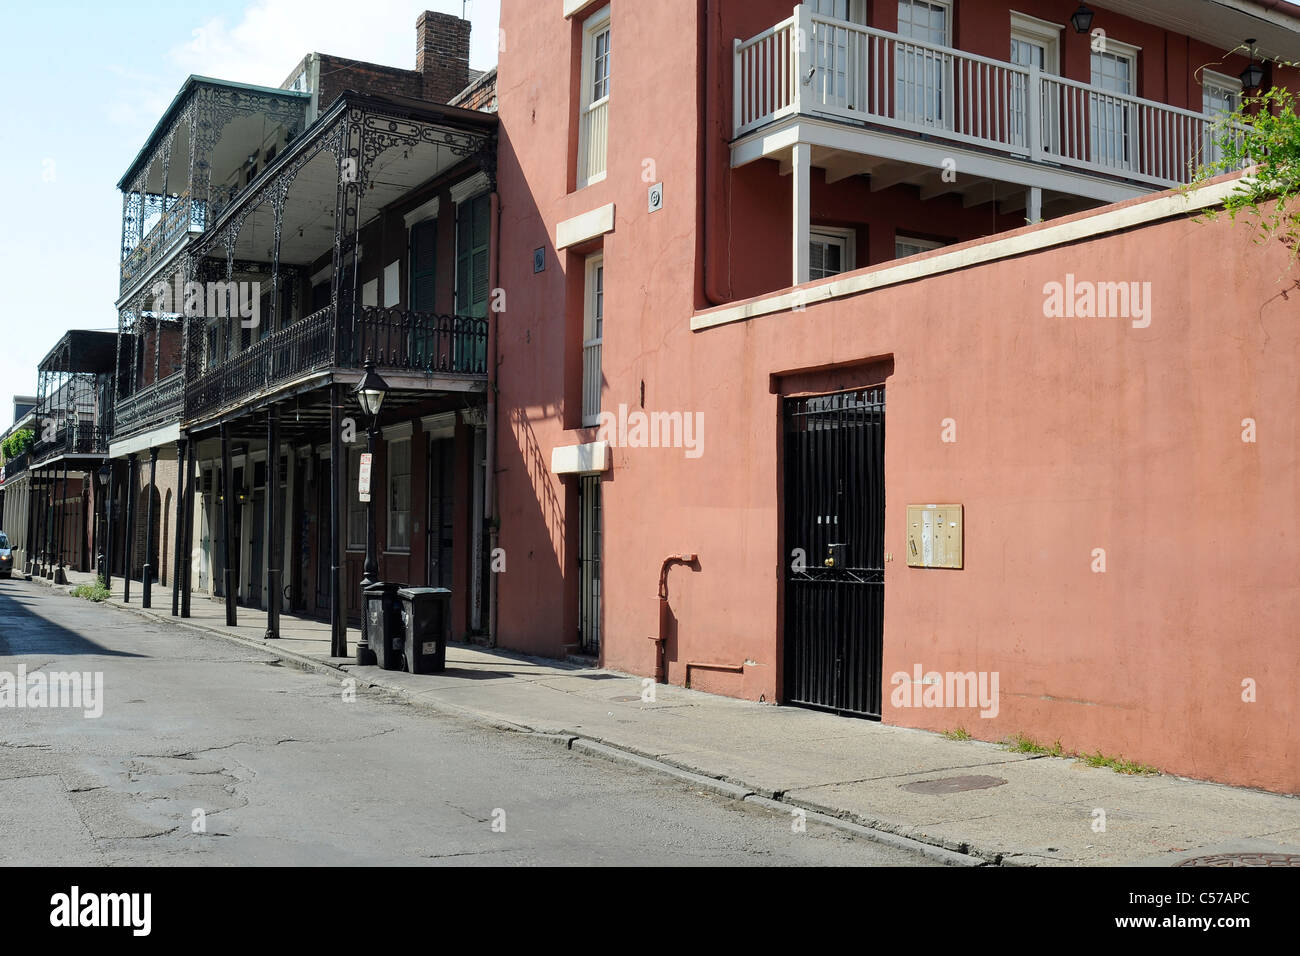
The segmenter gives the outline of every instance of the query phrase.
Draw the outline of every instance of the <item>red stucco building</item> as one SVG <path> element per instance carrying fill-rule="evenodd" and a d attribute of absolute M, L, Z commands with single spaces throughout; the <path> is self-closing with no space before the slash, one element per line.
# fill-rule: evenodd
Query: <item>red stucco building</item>
<path fill-rule="evenodd" d="M 748 699 L 796 703 L 993 740 L 1020 732 L 1073 749 L 1118 754 L 1176 773 L 1298 792 L 1296 675 L 1297 525 L 1296 310 L 1276 280 L 1292 266 L 1285 249 L 1253 245 L 1250 230 L 1188 215 L 1220 201 L 1232 182 L 1176 192 L 1213 153 L 1216 122 L 1241 96 L 1240 74 L 1257 61 L 1269 82 L 1296 87 L 1296 75 L 1270 61 L 1300 59 L 1300 22 L 1284 3 L 1110 0 L 1080 33 L 1071 0 L 816 0 L 678 0 L 661 3 L 504 0 L 499 105 L 497 280 L 509 303 L 495 324 L 494 523 L 507 565 L 493 580 L 498 643 L 549 656 L 585 650 L 613 668 Z M 951 673 L 996 683 L 996 706 L 953 705 Z"/>

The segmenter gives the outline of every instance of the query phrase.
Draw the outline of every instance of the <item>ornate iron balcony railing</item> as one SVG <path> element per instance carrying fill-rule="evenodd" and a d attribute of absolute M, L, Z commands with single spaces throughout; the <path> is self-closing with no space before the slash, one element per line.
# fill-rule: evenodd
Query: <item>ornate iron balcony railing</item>
<path fill-rule="evenodd" d="M 4 477 L 5 482 L 11 481 L 19 475 L 26 471 L 29 468 L 31 452 L 28 451 L 7 460 L 3 465 Z"/>
<path fill-rule="evenodd" d="M 332 304 L 266 337 L 230 359 L 214 365 L 186 387 L 185 417 L 188 422 L 236 406 L 244 401 L 305 376 L 331 368 L 359 368 L 370 359 L 383 371 L 413 374 L 486 376 L 487 319 L 371 307 L 360 308 L 355 328 L 338 329 Z"/>
<path fill-rule="evenodd" d="M 352 367 L 359 367 L 370 359 L 378 368 L 421 374 L 486 375 L 487 321 L 482 318 L 401 310 L 396 308 L 363 307 L 360 312 L 357 334 L 349 351 Z"/>
<path fill-rule="evenodd" d="M 172 250 L 179 238 L 192 232 L 201 232 L 205 227 L 207 216 L 206 202 L 182 195 L 131 251 L 121 264 L 121 284 L 123 288 L 163 259 Z"/>
<path fill-rule="evenodd" d="M 118 399 L 115 406 L 112 432 L 116 436 L 121 436 L 179 419 L 181 413 L 184 390 L 184 381 L 182 373 L 178 371 L 129 396 Z"/>
<path fill-rule="evenodd" d="M 277 385 L 331 366 L 333 358 L 334 307 L 330 305 L 268 336 L 229 360 L 213 366 L 187 386 L 185 394 L 185 418 L 191 420 L 230 406 Z"/>
<path fill-rule="evenodd" d="M 99 455 L 107 453 L 108 441 L 108 430 L 103 424 L 89 421 L 74 421 L 60 425 L 49 440 L 38 439 L 30 453 L 30 464 L 35 465 L 61 455 Z"/>

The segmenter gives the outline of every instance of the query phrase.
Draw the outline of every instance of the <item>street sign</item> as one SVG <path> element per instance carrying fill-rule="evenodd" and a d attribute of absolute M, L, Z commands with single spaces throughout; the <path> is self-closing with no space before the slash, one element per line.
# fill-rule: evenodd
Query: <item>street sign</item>
<path fill-rule="evenodd" d="M 371 499 L 370 490 L 372 459 L 372 453 L 361 453 L 358 486 L 359 501 L 368 503 Z"/>

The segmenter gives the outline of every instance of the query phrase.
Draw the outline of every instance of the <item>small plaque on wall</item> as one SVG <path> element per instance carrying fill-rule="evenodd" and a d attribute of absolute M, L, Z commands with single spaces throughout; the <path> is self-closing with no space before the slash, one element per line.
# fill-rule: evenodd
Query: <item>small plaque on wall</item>
<path fill-rule="evenodd" d="M 957 504 L 907 505 L 907 540 L 906 545 L 907 563 L 909 567 L 963 569 L 963 505 Z"/>

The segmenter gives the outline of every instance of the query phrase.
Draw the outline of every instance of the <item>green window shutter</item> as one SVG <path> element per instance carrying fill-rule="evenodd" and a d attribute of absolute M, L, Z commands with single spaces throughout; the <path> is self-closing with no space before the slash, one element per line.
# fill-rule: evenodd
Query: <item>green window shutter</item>
<path fill-rule="evenodd" d="M 476 317 L 486 317 L 488 295 L 489 195 L 483 194 L 460 205 L 458 209 L 457 252 L 457 314 Z"/>
<path fill-rule="evenodd" d="M 435 300 L 436 280 L 436 233 L 437 219 L 419 223 L 410 230 L 410 310 L 432 312 L 436 310 Z"/>

